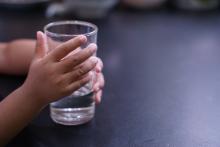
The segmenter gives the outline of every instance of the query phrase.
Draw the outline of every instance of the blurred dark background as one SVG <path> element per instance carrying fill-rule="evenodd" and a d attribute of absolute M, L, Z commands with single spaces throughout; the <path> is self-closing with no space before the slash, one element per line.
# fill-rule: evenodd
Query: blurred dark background
<path fill-rule="evenodd" d="M 22 12 L 37 11 L 42 12 L 44 9 L 45 14 L 48 18 L 60 16 L 65 17 L 69 16 L 73 18 L 73 16 L 80 19 L 103 19 L 107 17 L 113 11 L 120 9 L 124 9 L 128 11 L 144 11 L 147 13 L 154 11 L 168 10 L 171 11 L 179 11 L 179 10 L 187 12 L 206 12 L 215 11 L 219 9 L 219 5 L 220 1 L 218 0 L 0 0 L 0 8 L 6 10 L 11 11 Z"/>

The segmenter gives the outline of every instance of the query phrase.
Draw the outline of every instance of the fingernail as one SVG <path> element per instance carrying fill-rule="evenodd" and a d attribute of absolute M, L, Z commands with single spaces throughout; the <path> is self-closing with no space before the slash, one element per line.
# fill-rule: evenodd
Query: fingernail
<path fill-rule="evenodd" d="M 97 49 L 97 45 L 93 43 L 88 46 L 88 48 L 90 48 L 94 53 Z"/>
<path fill-rule="evenodd" d="M 85 42 L 86 42 L 87 38 L 83 35 L 80 35 L 79 37 L 80 41 Z"/>
<path fill-rule="evenodd" d="M 97 67 L 96 70 L 96 72 L 100 73 L 101 71 L 101 67 Z"/>
<path fill-rule="evenodd" d="M 92 63 L 97 63 L 98 61 L 96 57 L 91 57 L 90 60 Z"/>
<path fill-rule="evenodd" d="M 91 71 L 88 73 L 89 75 L 90 76 L 93 78 L 93 74 L 94 75 L 92 71 Z"/>
<path fill-rule="evenodd" d="M 40 39 L 42 35 L 42 32 L 41 31 L 37 31 L 37 39 Z"/>

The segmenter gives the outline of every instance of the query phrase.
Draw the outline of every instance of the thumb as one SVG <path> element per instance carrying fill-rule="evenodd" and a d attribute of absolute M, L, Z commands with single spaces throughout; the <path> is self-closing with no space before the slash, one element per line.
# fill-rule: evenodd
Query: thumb
<path fill-rule="evenodd" d="M 37 39 L 35 53 L 35 58 L 41 58 L 45 56 L 47 51 L 47 47 L 46 40 L 44 33 L 40 31 L 38 31 L 37 34 Z"/>

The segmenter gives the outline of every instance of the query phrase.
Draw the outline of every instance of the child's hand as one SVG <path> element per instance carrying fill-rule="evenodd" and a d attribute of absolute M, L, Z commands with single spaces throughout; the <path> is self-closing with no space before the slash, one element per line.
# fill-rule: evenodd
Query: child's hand
<path fill-rule="evenodd" d="M 95 68 L 96 74 L 96 80 L 93 86 L 93 89 L 95 93 L 94 97 L 94 101 L 95 99 L 96 103 L 100 103 L 101 101 L 102 94 L 102 90 L 104 86 L 105 83 L 104 78 L 102 71 L 103 67 L 103 63 L 100 58 L 99 60 L 98 58 L 98 62 Z"/>
<path fill-rule="evenodd" d="M 97 48 L 96 45 L 92 44 L 87 47 L 87 49 L 82 50 L 73 55 L 66 57 L 72 51 L 79 47 L 87 41 L 85 36 L 80 36 L 66 42 L 62 44 L 52 51 L 46 54 L 47 48 L 45 35 L 41 32 L 37 32 L 37 43 L 36 47 L 35 56 L 30 67 L 29 73 L 27 78 L 25 82 L 22 86 L 23 91 L 25 91 L 30 96 L 37 99 L 36 101 L 44 105 L 46 105 L 51 102 L 58 100 L 60 98 L 70 94 L 74 91 L 78 89 L 87 83 L 91 80 L 91 74 L 88 73 L 95 68 L 97 64 L 98 60 L 97 58 L 91 56 L 96 52 Z M 104 85 L 104 81 L 100 86 Z"/>

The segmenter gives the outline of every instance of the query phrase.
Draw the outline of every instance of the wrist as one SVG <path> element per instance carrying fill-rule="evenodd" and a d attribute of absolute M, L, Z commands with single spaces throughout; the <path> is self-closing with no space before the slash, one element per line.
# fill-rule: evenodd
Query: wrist
<path fill-rule="evenodd" d="M 41 96 L 33 91 L 33 89 L 24 83 L 21 87 L 18 88 L 19 91 L 23 94 L 26 99 L 27 97 L 27 101 L 38 109 L 40 109 L 44 108 L 47 104 L 47 103 L 43 101 L 43 97 L 42 99 Z"/>

